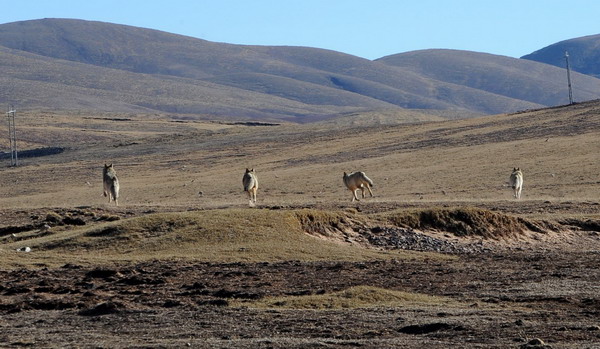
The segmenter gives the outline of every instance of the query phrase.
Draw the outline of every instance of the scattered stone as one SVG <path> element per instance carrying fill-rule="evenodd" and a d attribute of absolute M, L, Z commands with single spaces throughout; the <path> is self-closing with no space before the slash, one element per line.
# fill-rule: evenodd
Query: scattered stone
<path fill-rule="evenodd" d="M 20 252 L 31 252 L 31 248 L 29 247 L 20 247 L 22 248 L 18 248 L 17 251 Z"/>
<path fill-rule="evenodd" d="M 489 250 L 481 244 L 461 244 L 450 241 L 444 239 L 436 238 L 415 231 L 411 229 L 400 228 L 396 227 L 374 227 L 369 230 L 362 230 L 358 233 L 368 240 L 371 245 L 392 249 L 397 249 L 421 251 L 431 251 L 447 253 L 472 253 Z"/>

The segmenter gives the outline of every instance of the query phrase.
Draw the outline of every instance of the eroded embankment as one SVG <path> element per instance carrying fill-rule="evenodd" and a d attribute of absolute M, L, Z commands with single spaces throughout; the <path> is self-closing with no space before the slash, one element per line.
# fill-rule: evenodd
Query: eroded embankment
<path fill-rule="evenodd" d="M 395 249 L 457 253 L 483 252 L 494 246 L 498 247 L 506 243 L 514 243 L 530 241 L 538 242 L 553 234 L 558 235 L 576 230 L 598 231 L 598 220 L 570 218 L 553 222 L 546 220 L 528 219 L 486 209 L 470 207 L 457 207 L 453 208 L 438 208 L 402 209 L 367 215 L 351 210 L 333 212 L 329 211 L 309 210 L 299 211 L 297 215 L 305 231 L 309 234 L 331 240 L 350 243 L 357 243 L 370 247 L 378 247 L 388 249 Z"/>
<path fill-rule="evenodd" d="M 8 252 L 3 264 L 19 261 L 40 262 L 36 257 L 53 263 L 68 262 L 69 258 L 99 259 L 110 261 L 134 261 L 150 259 L 182 258 L 215 262 L 301 260 L 364 260 L 369 259 L 414 257 L 403 250 L 454 253 L 478 253 L 509 243 L 515 245 L 534 240 L 540 242 L 550 236 L 560 236 L 575 230 L 598 231 L 598 220 L 569 218 L 554 222 L 523 218 L 481 208 L 459 207 L 454 208 L 423 208 L 400 209 L 376 213 L 363 213 L 352 208 L 332 210 L 312 209 L 256 209 L 238 208 L 183 212 L 149 213 L 131 217 L 108 215 L 103 210 L 96 213 L 93 209 L 38 212 L 20 226 L 7 227 L 4 235 L 0 237 L 0 249 Z M 28 246 L 33 253 L 12 255 Z"/>

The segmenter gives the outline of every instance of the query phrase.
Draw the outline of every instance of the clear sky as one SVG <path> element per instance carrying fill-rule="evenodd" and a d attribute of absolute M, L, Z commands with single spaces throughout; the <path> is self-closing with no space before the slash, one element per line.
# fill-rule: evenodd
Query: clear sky
<path fill-rule="evenodd" d="M 74 18 L 123 24 L 165 31 L 213 41 L 237 44 L 309 46 L 334 50 L 370 59 L 419 49 L 442 48 L 477 51 L 514 57 L 519 57 L 559 41 L 589 35 L 600 34 L 600 0 L 360 0 L 155 0 L 0 0 L 0 23 L 45 18 Z"/>

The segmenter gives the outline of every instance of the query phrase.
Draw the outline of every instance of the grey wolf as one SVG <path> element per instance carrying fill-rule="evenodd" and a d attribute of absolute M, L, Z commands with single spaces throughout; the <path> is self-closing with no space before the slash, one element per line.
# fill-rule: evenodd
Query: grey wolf
<path fill-rule="evenodd" d="M 348 174 L 344 171 L 343 177 L 343 181 L 345 185 L 353 194 L 352 203 L 356 200 L 359 201 L 359 198 L 357 197 L 356 190 L 360 189 L 362 193 L 362 198 L 365 198 L 365 187 L 369 192 L 372 198 L 373 194 L 371 188 L 373 185 L 373 181 L 366 176 L 364 172 L 355 172 Z"/>
<path fill-rule="evenodd" d="M 258 186 L 258 180 L 254 168 L 250 169 L 246 168 L 242 181 L 245 193 L 247 192 L 249 199 L 249 205 L 253 207 L 256 203 L 256 197 Z"/>
<path fill-rule="evenodd" d="M 109 204 L 113 199 L 117 207 L 118 206 L 119 186 L 119 181 L 117 177 L 116 172 L 114 169 L 113 164 L 107 165 L 105 163 L 103 171 L 103 183 L 104 191 L 103 195 L 109 198 Z"/>
<path fill-rule="evenodd" d="M 513 196 L 518 199 L 521 197 L 521 193 L 523 184 L 523 174 L 520 168 L 513 168 L 513 171 L 510 176 L 509 183 L 513 190 Z"/>

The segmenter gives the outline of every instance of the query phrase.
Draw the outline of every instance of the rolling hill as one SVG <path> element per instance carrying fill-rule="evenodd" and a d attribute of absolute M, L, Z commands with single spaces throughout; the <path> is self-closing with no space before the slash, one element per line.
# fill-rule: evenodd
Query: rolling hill
<path fill-rule="evenodd" d="M 528 61 L 482 54 L 435 51 L 403 54 L 373 61 L 334 51 L 306 47 L 237 45 L 213 42 L 154 30 L 114 24 L 70 19 L 42 19 L 0 25 L 0 66 L 3 72 L 0 83 L 9 87 L 0 91 L 0 103 L 12 103 L 23 109 L 37 109 L 161 113 L 188 118 L 248 119 L 302 122 L 319 120 L 359 112 L 397 112 L 400 120 L 404 109 L 444 110 L 467 117 L 472 115 L 493 114 L 564 104 L 564 78 L 562 69 Z M 596 98 L 600 90 L 600 80 L 580 74 L 574 74 L 575 95 L 581 100 Z M 417 63 L 399 63 L 398 58 L 419 55 L 418 61 L 434 60 L 441 65 L 431 69 Z"/>
<path fill-rule="evenodd" d="M 527 55 L 523 56 L 522 59 L 530 60 L 545 63 L 559 67 L 566 67 L 565 56 L 565 52 L 569 52 L 569 64 L 573 70 L 585 74 L 596 77 L 600 77 L 600 64 L 597 63 L 600 61 L 600 35 L 592 35 L 566 40 L 553 44 Z"/>
<path fill-rule="evenodd" d="M 569 103 L 566 70 L 528 60 L 521 60 L 503 56 L 475 52 L 454 50 L 423 50 L 399 54 L 381 58 L 377 61 L 401 68 L 411 70 L 429 78 L 476 89 L 499 95 L 542 105 L 549 106 Z M 600 90 L 600 80 L 581 74 L 572 74 L 573 85 L 577 87 L 577 98 L 581 101 L 596 99 Z"/>

